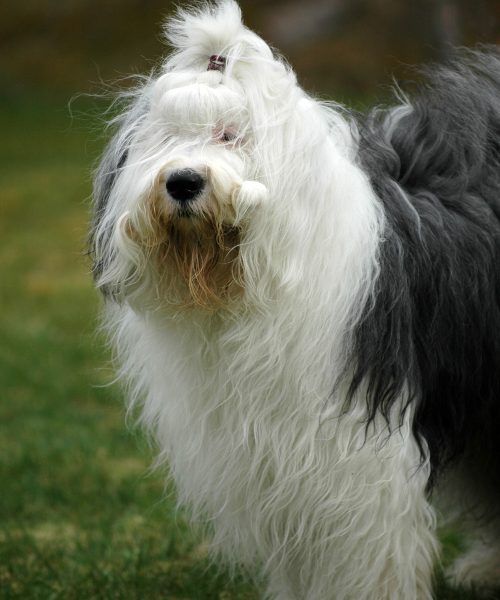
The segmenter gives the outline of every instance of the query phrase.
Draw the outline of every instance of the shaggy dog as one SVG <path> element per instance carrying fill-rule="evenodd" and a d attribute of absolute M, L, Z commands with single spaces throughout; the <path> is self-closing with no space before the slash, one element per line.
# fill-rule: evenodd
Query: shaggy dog
<path fill-rule="evenodd" d="M 142 406 L 142 421 L 158 442 L 160 460 L 168 461 L 182 503 L 189 506 L 195 519 L 210 523 L 214 548 L 228 561 L 265 573 L 267 597 L 279 600 L 424 600 L 432 597 L 432 573 L 438 557 L 436 514 L 459 519 L 470 534 L 468 551 L 448 570 L 454 582 L 490 585 L 500 580 L 499 450 L 500 382 L 500 61 L 497 51 L 461 53 L 453 62 L 433 70 L 412 99 L 400 94 L 397 106 L 358 118 L 336 104 L 315 101 L 300 88 L 291 69 L 263 40 L 242 25 L 239 8 L 233 0 L 182 11 L 167 24 L 166 34 L 174 50 L 160 69 L 136 89 L 97 171 L 95 182 L 95 214 L 90 237 L 96 284 L 105 296 L 105 320 L 129 393 L 130 404 Z"/>

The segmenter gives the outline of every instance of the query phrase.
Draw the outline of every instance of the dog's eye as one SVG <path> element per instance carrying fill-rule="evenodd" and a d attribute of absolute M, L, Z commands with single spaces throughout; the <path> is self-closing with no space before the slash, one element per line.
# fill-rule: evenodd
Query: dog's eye
<path fill-rule="evenodd" d="M 216 131 L 214 136 L 216 141 L 223 144 L 230 144 L 235 142 L 238 138 L 238 131 L 231 129 L 221 129 Z"/>

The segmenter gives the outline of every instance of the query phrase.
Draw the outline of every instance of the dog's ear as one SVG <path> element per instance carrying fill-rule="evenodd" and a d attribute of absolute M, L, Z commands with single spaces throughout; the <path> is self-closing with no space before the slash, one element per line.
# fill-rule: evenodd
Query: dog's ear
<path fill-rule="evenodd" d="M 119 172 L 124 166 L 128 157 L 129 137 L 124 135 L 120 130 L 114 136 L 105 150 L 98 168 L 95 175 L 94 184 L 94 219 L 99 222 L 104 215 L 109 198 Z"/>
<path fill-rule="evenodd" d="M 93 196 L 93 211 L 88 243 L 88 253 L 93 260 L 92 271 L 96 281 L 105 269 L 105 260 L 98 247 L 104 247 L 112 234 L 114 223 L 110 221 L 104 226 L 109 200 L 116 181 L 126 164 L 133 135 L 139 123 L 147 113 L 148 109 L 147 94 L 138 93 L 136 98 L 132 101 L 127 110 L 110 123 L 117 126 L 116 132 L 107 146 L 94 175 Z"/>

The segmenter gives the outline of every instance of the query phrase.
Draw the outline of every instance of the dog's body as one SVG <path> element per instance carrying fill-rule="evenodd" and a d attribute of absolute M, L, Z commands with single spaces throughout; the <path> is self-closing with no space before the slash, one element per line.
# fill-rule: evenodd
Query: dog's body
<path fill-rule="evenodd" d="M 142 402 L 142 421 L 154 434 L 176 482 L 180 501 L 190 506 L 194 517 L 210 521 L 215 547 L 229 560 L 266 573 L 269 597 L 282 600 L 406 600 L 431 598 L 432 572 L 437 559 L 436 519 L 429 492 L 476 534 L 469 551 L 449 571 L 457 582 L 492 584 L 500 580 L 499 498 L 500 333 L 500 61 L 497 54 L 470 54 L 447 69 L 435 70 L 427 92 L 358 123 L 338 107 L 317 103 L 298 87 L 294 76 L 260 38 L 242 26 L 237 5 L 229 0 L 214 8 L 183 14 L 171 22 L 167 33 L 176 50 L 157 77 L 147 80 L 128 109 L 97 173 L 95 217 L 91 237 L 97 284 L 106 294 L 106 320 L 133 403 Z"/>

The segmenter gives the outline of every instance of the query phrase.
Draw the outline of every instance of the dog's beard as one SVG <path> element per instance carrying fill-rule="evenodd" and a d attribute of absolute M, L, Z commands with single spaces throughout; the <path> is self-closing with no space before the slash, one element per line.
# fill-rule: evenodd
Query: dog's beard
<path fill-rule="evenodd" d="M 215 309 L 233 300 L 241 291 L 241 276 L 238 255 L 240 233 L 238 228 L 218 221 L 211 215 L 201 217 L 183 217 L 171 220 L 167 225 L 165 241 L 160 245 L 158 258 L 160 272 L 165 270 L 169 277 L 171 269 L 178 274 L 185 287 L 187 294 L 184 304 L 209 309 Z"/>
<path fill-rule="evenodd" d="M 152 277 L 145 277 L 153 285 L 155 300 L 169 305 L 173 304 L 188 308 L 197 307 L 212 311 L 229 304 L 240 296 L 243 290 L 241 267 L 239 257 L 240 230 L 215 210 L 195 214 L 186 212 L 179 214 L 166 211 L 164 198 L 157 196 L 141 214 L 140 224 L 134 219 L 128 219 L 124 230 L 125 234 L 134 245 L 140 249 L 143 277 L 148 272 Z M 142 273 L 136 272 L 135 280 L 139 283 Z"/>

